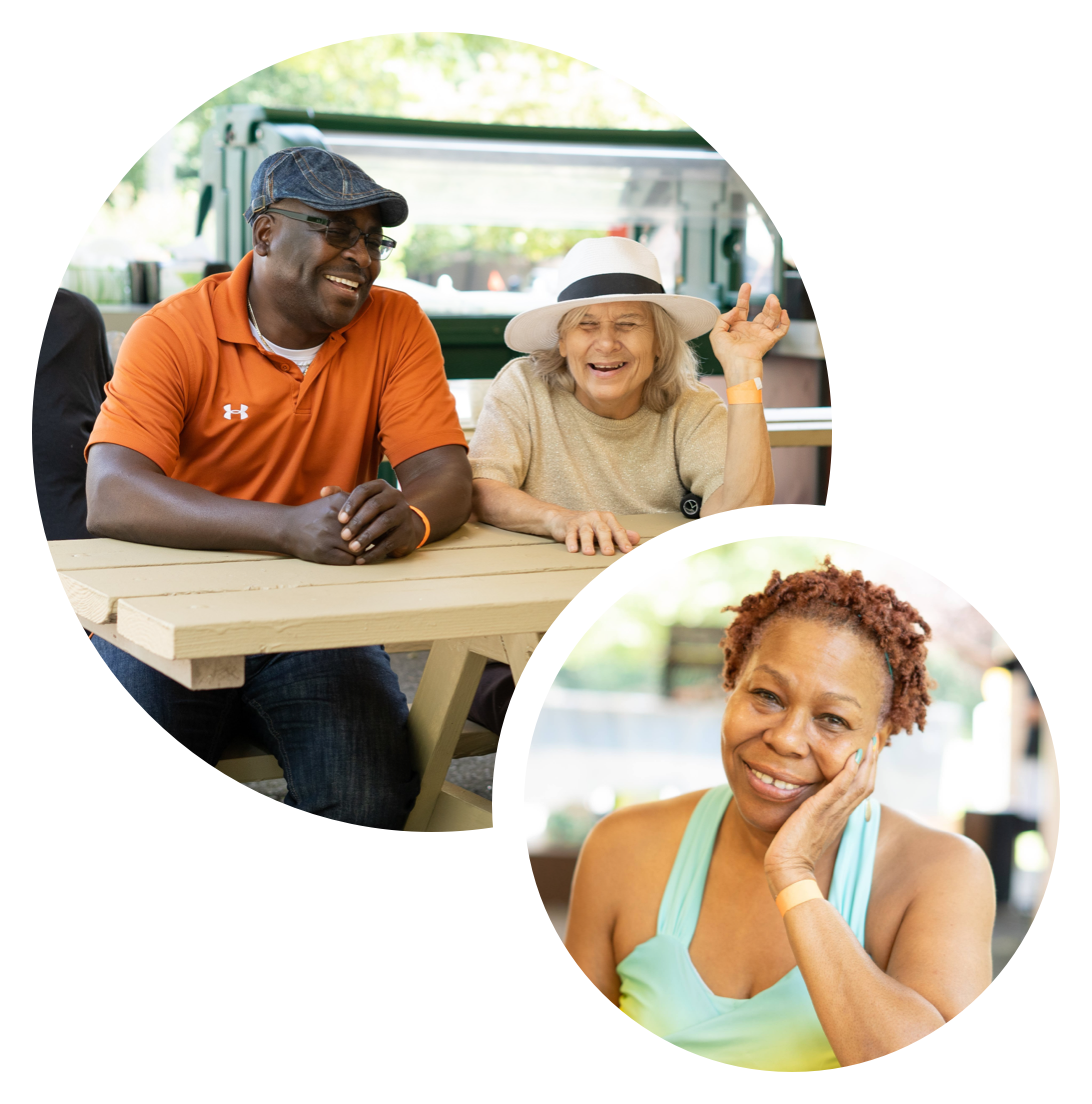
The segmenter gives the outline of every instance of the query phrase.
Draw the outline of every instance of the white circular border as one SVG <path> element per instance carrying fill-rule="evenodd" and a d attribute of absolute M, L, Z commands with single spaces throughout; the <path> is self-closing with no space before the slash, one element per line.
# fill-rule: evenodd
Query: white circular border
<path fill-rule="evenodd" d="M 493 35 L 546 47 L 596 66 L 640 89 L 690 124 L 739 172 L 791 246 L 793 256 L 805 279 L 823 337 L 838 430 L 838 448 L 834 450 L 828 501 L 854 510 L 859 499 L 863 449 L 863 410 L 857 354 L 844 302 L 828 260 L 801 207 L 758 148 L 708 99 L 660 65 L 597 32 L 535 12 L 483 3 L 444 2 L 381 3 L 320 14 L 257 36 L 199 68 L 154 101 L 117 136 L 90 167 L 57 216 L 33 264 L 12 326 L 3 391 L 0 431 L 9 521 L 26 582 L 57 648 L 83 687 L 108 717 L 151 761 L 211 804 L 272 834 L 332 853 L 391 862 L 475 862 L 495 858 L 494 830 L 451 832 L 395 832 L 357 827 L 297 812 L 236 784 L 186 751 L 143 712 L 108 671 L 74 618 L 47 551 L 33 485 L 24 475 L 32 470 L 31 413 L 34 376 L 25 366 L 38 363 L 44 326 L 74 246 L 120 179 L 153 142 L 222 89 L 278 61 L 340 41 L 413 31 L 451 31 Z"/>
<path fill-rule="evenodd" d="M 720 514 L 687 524 L 635 549 L 593 581 L 559 617 L 532 656 L 509 707 L 494 776 L 494 813 L 501 880 L 524 941 L 557 991 L 591 1027 L 636 1061 L 694 1089 L 750 1101 L 834 1101 L 889 1089 L 946 1062 L 981 1037 L 1023 997 L 1058 944 L 1081 888 L 1092 825 L 1092 780 L 1080 716 L 1065 678 L 1035 627 L 1001 588 L 960 555 L 921 533 L 871 514 L 813 506 L 769 506 Z M 726 544 L 766 537 L 814 537 L 859 543 L 909 562 L 935 576 L 977 609 L 1005 640 L 1025 670 L 1045 710 L 1058 760 L 1060 807 L 1058 847 L 1046 893 L 1024 942 L 985 993 L 945 1026 L 919 1041 L 884 1058 L 837 1070 L 792 1074 L 746 1070 L 704 1059 L 655 1036 L 615 1008 L 577 967 L 556 936 L 533 880 L 523 828 L 523 785 L 533 731 L 544 700 L 565 659 L 595 621 L 642 580 L 689 556 Z"/>

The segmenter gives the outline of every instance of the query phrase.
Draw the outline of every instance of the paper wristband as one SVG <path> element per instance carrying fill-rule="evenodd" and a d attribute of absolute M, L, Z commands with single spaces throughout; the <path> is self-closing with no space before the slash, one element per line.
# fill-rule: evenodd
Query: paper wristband
<path fill-rule="evenodd" d="M 419 549 L 429 540 L 431 529 L 429 520 L 425 514 L 418 508 L 411 504 L 407 503 L 410 509 L 418 515 L 423 522 L 425 531 L 422 539 L 416 547 Z"/>
<path fill-rule="evenodd" d="M 815 899 L 824 899 L 816 881 L 809 879 L 803 879 L 788 886 L 777 895 L 775 901 L 782 917 L 792 908 L 808 900 Z"/>
<path fill-rule="evenodd" d="M 729 405 L 762 403 L 761 391 L 762 387 L 762 382 L 760 378 L 754 378 L 741 384 L 726 389 L 726 400 Z"/>

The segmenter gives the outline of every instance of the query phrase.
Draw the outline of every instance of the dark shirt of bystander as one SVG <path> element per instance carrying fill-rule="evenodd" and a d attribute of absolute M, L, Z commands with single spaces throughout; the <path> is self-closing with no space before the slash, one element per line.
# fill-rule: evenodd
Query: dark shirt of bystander
<path fill-rule="evenodd" d="M 47 540 L 87 538 L 86 467 L 83 453 L 104 397 L 104 386 L 113 374 L 103 319 L 97 307 L 87 297 L 59 288 L 45 330 L 35 381 L 32 414 L 32 449 L 37 498 Z"/>

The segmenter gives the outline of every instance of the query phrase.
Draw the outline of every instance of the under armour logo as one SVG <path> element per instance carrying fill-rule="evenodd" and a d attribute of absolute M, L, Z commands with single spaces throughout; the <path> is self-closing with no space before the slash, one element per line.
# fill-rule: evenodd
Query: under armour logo
<path fill-rule="evenodd" d="M 248 406 L 242 403 L 238 409 L 233 409 L 230 404 L 224 404 L 224 418 L 230 420 L 233 415 L 239 415 L 241 420 L 248 419 Z"/>

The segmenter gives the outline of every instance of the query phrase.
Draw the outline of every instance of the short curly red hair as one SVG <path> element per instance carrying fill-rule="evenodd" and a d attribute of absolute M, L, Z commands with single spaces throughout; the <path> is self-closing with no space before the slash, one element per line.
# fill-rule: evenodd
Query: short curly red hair
<path fill-rule="evenodd" d="M 892 732 L 909 731 L 915 725 L 924 729 L 930 689 L 935 684 L 926 670 L 926 642 L 931 638 L 931 629 L 914 607 L 898 598 L 892 588 L 867 581 L 859 570 L 843 572 L 826 557 L 821 568 L 794 573 L 784 579 L 776 569 L 762 592 L 746 596 L 739 605 L 724 608 L 737 614 L 720 642 L 725 656 L 722 681 L 727 692 L 732 690 L 747 659 L 771 621 L 792 618 L 821 621 L 845 627 L 872 641 L 886 659 L 892 682 L 886 714 Z"/>

